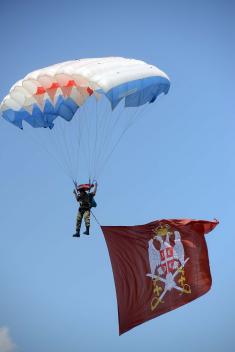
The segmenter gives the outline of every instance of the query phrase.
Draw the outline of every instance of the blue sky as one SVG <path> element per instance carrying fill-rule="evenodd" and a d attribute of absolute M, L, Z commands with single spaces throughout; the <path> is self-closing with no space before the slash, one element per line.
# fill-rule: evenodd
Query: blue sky
<path fill-rule="evenodd" d="M 213 281 L 212 291 L 199 299 L 181 308 L 146 323 L 119 337 L 115 290 L 110 262 L 105 242 L 99 226 L 92 220 L 92 236 L 76 240 L 72 238 L 77 206 L 73 198 L 71 180 L 65 176 L 50 157 L 21 131 L 2 120 L 0 124 L 0 159 L 1 163 L 0 182 L 1 235 L 0 276 L 0 350 L 29 352 L 126 351 L 168 351 L 172 348 L 177 351 L 232 351 L 234 343 L 234 304 L 233 293 L 235 288 L 233 251 L 234 233 L 235 164 L 234 160 L 235 140 L 234 72 L 235 52 L 235 6 L 233 1 L 121 1 L 117 2 L 99 1 L 10 1 L 2 0 L 0 14 L 1 58 L 0 75 L 1 79 L 0 100 L 4 97 L 13 83 L 32 70 L 66 60 L 90 57 L 117 56 L 137 58 L 158 66 L 170 76 L 172 84 L 168 95 L 160 97 L 158 101 L 126 134 L 110 160 L 99 181 L 96 215 L 102 225 L 136 225 L 163 218 L 177 218 L 220 219 L 220 225 L 207 237 Z"/>

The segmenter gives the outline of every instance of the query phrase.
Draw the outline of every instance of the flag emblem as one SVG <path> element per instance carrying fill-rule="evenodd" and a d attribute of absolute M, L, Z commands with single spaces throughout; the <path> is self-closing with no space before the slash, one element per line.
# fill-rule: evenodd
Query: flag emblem
<path fill-rule="evenodd" d="M 186 283 L 185 266 L 190 259 L 189 257 L 185 258 L 185 251 L 181 239 L 180 231 L 175 231 L 167 224 L 162 224 L 160 223 L 158 227 L 154 228 L 153 232 L 153 236 L 148 242 L 148 252 L 150 272 L 145 275 L 152 279 L 152 290 L 153 294 L 150 307 L 152 311 L 156 310 L 159 305 L 164 303 L 164 297 L 173 290 L 177 290 L 180 295 L 185 294 L 191 294 L 191 287 Z"/>

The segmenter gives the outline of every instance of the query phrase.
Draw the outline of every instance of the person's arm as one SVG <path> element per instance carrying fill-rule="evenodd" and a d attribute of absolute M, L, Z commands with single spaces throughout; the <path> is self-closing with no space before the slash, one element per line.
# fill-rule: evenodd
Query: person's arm
<path fill-rule="evenodd" d="M 74 193 L 76 200 L 79 201 L 79 195 L 75 189 L 74 189 L 73 193 Z"/>
<path fill-rule="evenodd" d="M 97 184 L 98 186 L 97 181 L 94 181 L 94 189 L 92 193 L 94 197 L 95 196 L 97 191 Z"/>

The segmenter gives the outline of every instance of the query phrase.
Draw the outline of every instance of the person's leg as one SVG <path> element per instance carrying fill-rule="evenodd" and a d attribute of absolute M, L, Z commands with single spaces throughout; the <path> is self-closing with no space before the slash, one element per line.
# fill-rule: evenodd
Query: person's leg
<path fill-rule="evenodd" d="M 76 233 L 72 236 L 75 237 L 80 237 L 80 232 L 81 224 L 83 216 L 83 212 L 79 210 L 78 211 L 76 222 Z"/>
<path fill-rule="evenodd" d="M 89 235 L 90 221 L 90 210 L 86 210 L 84 213 L 84 219 L 86 228 L 86 232 L 85 230 L 84 234 Z"/>

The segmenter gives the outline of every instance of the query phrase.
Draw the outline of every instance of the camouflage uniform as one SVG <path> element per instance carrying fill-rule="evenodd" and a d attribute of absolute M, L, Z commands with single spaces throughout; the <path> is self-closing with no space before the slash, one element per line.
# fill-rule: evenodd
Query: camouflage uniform
<path fill-rule="evenodd" d="M 78 198 L 80 205 L 77 216 L 76 227 L 76 232 L 79 233 L 80 231 L 81 223 L 83 218 L 84 218 L 85 224 L 86 227 L 90 227 L 90 213 L 91 203 L 94 196 L 91 192 L 90 194 L 87 193 L 82 196 L 80 195 Z"/>
<path fill-rule="evenodd" d="M 79 208 L 77 216 L 76 227 L 76 232 L 79 233 L 80 231 L 81 224 L 83 217 L 84 219 L 86 228 L 87 227 L 91 226 L 90 225 L 90 209 L 87 209 L 89 210 Z"/>

